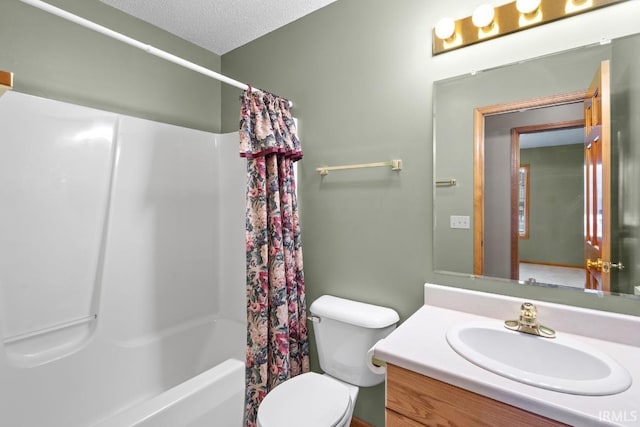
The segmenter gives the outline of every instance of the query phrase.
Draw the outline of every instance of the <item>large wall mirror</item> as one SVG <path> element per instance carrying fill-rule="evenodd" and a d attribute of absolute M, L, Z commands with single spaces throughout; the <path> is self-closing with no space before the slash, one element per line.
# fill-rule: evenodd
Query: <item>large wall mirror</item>
<path fill-rule="evenodd" d="M 440 272 L 497 278 L 525 284 L 541 284 L 590 292 L 632 295 L 640 291 L 640 76 L 640 34 L 484 71 L 434 83 L 434 269 Z"/>

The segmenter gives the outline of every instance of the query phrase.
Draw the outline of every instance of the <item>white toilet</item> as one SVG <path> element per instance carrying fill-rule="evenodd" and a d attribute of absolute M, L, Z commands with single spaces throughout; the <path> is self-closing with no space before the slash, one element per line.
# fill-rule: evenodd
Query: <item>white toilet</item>
<path fill-rule="evenodd" d="M 399 318 L 398 313 L 392 309 L 326 295 L 320 297 L 311 304 L 310 308 L 320 365 L 325 374 L 319 374 L 311 372 L 297 376 L 277 386 L 264 398 L 258 410 L 257 423 L 259 427 L 336 427 L 349 426 L 360 386 L 366 387 L 379 384 L 384 381 L 385 375 L 371 366 L 369 351 L 379 340 L 385 337 L 395 328 Z"/>

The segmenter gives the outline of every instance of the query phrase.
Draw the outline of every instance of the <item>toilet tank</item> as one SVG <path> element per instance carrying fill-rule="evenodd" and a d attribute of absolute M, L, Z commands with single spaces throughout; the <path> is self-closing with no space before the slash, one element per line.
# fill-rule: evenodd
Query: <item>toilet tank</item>
<path fill-rule="evenodd" d="M 384 381 L 384 374 L 376 374 L 367 367 L 367 353 L 370 348 L 394 330 L 399 319 L 398 313 L 393 309 L 350 300 L 328 295 L 324 295 L 313 302 L 310 307 L 316 344 L 320 365 L 323 371 L 335 378 L 354 385 L 366 387 L 375 385 Z"/>

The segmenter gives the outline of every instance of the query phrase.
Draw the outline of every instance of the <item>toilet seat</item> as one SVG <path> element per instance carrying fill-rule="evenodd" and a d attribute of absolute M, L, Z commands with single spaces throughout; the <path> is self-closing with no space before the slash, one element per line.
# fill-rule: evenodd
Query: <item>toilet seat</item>
<path fill-rule="evenodd" d="M 334 427 L 343 426 L 350 416 L 351 402 L 349 389 L 342 384 L 326 376 L 311 372 L 294 377 L 286 381 L 275 388 L 263 399 L 258 411 L 258 427 L 298 427 L 302 425 L 309 427 Z"/>

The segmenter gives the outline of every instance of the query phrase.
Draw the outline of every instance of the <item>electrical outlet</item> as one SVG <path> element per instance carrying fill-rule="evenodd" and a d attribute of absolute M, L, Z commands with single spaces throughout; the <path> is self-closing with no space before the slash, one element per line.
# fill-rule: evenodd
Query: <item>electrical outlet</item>
<path fill-rule="evenodd" d="M 450 217 L 450 228 L 461 229 L 470 229 L 470 216 L 459 216 L 453 215 L 451 216 Z"/>

